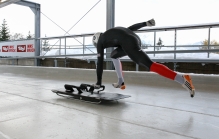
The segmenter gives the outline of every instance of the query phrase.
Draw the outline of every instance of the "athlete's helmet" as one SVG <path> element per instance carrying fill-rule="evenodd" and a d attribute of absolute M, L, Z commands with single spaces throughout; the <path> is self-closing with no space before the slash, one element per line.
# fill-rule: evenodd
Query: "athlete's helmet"
<path fill-rule="evenodd" d="M 93 37 L 93 44 L 96 48 L 97 46 L 97 45 L 99 38 L 101 34 L 101 32 L 98 32 L 94 34 Z"/>

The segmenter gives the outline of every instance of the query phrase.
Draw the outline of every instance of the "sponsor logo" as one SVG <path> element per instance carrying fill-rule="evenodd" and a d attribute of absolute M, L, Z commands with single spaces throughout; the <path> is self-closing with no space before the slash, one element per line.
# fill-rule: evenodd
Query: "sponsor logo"
<path fill-rule="evenodd" d="M 17 52 L 26 52 L 26 45 L 17 45 Z"/>
<path fill-rule="evenodd" d="M 15 50 L 14 45 L 10 45 L 8 46 L 2 46 L 2 52 L 16 52 L 16 48 Z"/>
<path fill-rule="evenodd" d="M 8 52 L 9 46 L 2 46 L 2 52 Z"/>
<path fill-rule="evenodd" d="M 27 47 L 27 52 L 35 52 L 35 47 L 34 49 L 33 44 L 28 44 Z"/>
<path fill-rule="evenodd" d="M 14 45 L 10 45 L 12 46 L 9 46 L 8 52 L 16 52 L 16 48 L 15 50 Z"/>

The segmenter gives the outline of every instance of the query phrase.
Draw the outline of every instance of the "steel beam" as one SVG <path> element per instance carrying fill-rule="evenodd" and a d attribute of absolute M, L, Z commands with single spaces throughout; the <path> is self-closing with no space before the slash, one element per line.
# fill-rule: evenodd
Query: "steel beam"
<path fill-rule="evenodd" d="M 107 0 L 107 9 L 106 24 L 106 30 L 107 30 L 114 27 L 115 25 L 114 26 L 115 16 L 115 0 Z M 110 61 L 109 60 L 106 64 L 106 69 L 111 70 L 113 69 L 113 63 Z M 114 49 L 115 48 L 107 48 L 106 51 L 106 53 L 111 53 Z M 106 58 L 110 58 L 110 54 L 107 54 L 106 57 Z"/>
<path fill-rule="evenodd" d="M 0 8 L 2 8 L 11 4 L 21 1 L 22 0 L 7 0 L 3 2 L 0 2 Z"/>

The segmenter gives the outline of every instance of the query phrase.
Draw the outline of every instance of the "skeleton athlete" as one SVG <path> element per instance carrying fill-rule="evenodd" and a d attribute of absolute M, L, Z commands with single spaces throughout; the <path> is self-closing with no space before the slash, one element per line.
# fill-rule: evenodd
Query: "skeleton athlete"
<path fill-rule="evenodd" d="M 104 49 L 106 48 L 113 47 L 117 48 L 111 53 L 111 57 L 117 74 L 118 79 L 117 83 L 113 83 L 112 85 L 116 88 L 126 89 L 125 88 L 125 84 L 122 72 L 122 66 L 119 58 L 120 58 L 124 56 L 129 56 L 129 58 L 139 65 L 141 65 L 148 69 L 150 71 L 158 73 L 160 75 L 175 81 L 179 83 L 190 92 L 191 97 L 194 97 L 195 91 L 195 89 L 192 83 L 191 77 L 188 75 L 184 75 L 177 73 L 173 71 L 167 67 L 161 64 L 154 62 L 150 59 L 146 53 L 141 50 L 141 41 L 139 37 L 132 31 L 136 31 L 141 28 L 147 26 L 155 26 L 155 21 L 156 20 L 152 19 L 151 20 L 144 22 L 135 24 L 127 28 L 121 27 L 115 27 L 108 30 L 103 33 L 99 32 L 93 35 L 93 43 L 97 50 L 98 55 L 97 56 L 97 67 L 96 71 L 97 75 L 97 82 L 94 86 L 98 89 L 102 83 L 103 64 L 104 54 Z"/>

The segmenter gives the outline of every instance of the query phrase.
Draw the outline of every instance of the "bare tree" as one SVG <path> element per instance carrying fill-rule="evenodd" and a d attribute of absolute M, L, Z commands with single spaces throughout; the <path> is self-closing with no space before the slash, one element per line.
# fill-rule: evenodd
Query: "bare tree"
<path fill-rule="evenodd" d="M 205 40 L 200 43 L 204 46 L 200 47 L 201 50 L 216 49 L 219 49 L 219 45 L 218 47 L 219 43 L 219 42 L 218 42 L 215 40 L 210 41 L 210 45 L 208 47 L 208 41 L 206 38 Z M 219 52 L 215 52 L 218 53 L 219 53 Z M 215 46 L 216 45 L 218 46 Z"/>
<path fill-rule="evenodd" d="M 24 39 L 24 35 L 20 33 L 15 33 L 15 34 L 10 36 L 10 40 L 19 40 Z"/>

